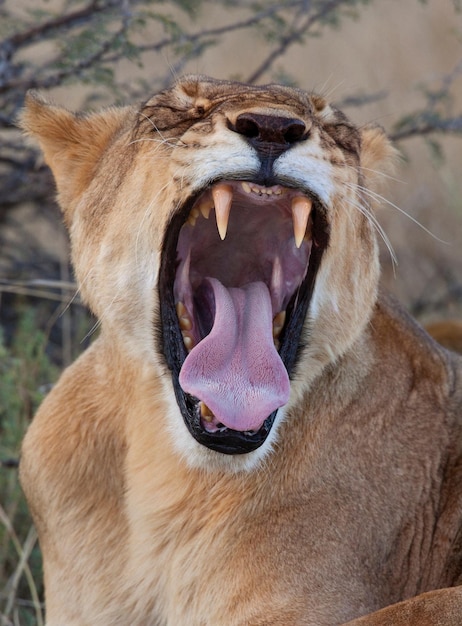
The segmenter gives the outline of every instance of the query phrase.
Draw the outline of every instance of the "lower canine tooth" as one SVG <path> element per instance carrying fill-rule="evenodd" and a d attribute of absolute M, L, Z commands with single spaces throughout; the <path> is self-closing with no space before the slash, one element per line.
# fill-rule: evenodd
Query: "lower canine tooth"
<path fill-rule="evenodd" d="M 295 243 L 297 248 L 300 248 L 304 238 L 312 205 L 312 201 L 306 197 L 298 196 L 292 199 L 292 212 L 294 233 Z"/>
<path fill-rule="evenodd" d="M 206 404 L 205 403 L 201 401 L 200 404 L 200 410 L 201 416 L 203 420 L 209 423 L 213 421 L 213 414 Z"/>
<path fill-rule="evenodd" d="M 273 337 L 276 338 L 278 337 L 284 325 L 286 317 L 286 311 L 281 311 L 274 317 L 273 322 Z"/>

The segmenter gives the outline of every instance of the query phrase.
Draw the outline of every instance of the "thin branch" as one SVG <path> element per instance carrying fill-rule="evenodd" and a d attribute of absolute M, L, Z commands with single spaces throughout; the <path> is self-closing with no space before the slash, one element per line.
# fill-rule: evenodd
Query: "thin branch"
<path fill-rule="evenodd" d="M 0 503 L 0 519 L 9 535 L 17 553 L 20 559 L 17 568 L 13 577 L 12 588 L 8 598 L 7 606 L 3 616 L 7 618 L 13 609 L 17 586 L 20 576 L 24 573 L 28 583 L 35 609 L 37 624 L 39 626 L 43 626 L 42 607 L 38 595 L 37 588 L 27 561 L 37 540 L 37 536 L 34 526 L 30 527 L 24 546 L 21 545 L 9 518 Z"/>
<path fill-rule="evenodd" d="M 28 46 L 32 44 L 37 40 L 58 30 L 60 33 L 64 29 L 69 29 L 82 24 L 93 18 L 94 14 L 103 12 L 108 9 L 119 4 L 115 1 L 105 5 L 100 5 L 98 0 L 93 0 L 84 8 L 65 15 L 60 16 L 38 25 L 29 28 L 21 32 L 15 34 L 4 40 L 1 44 L 2 49 L 17 51 L 16 50 L 24 46 Z"/>
<path fill-rule="evenodd" d="M 231 33 L 238 30 L 249 28 L 258 24 L 264 19 L 273 15 L 281 11 L 281 4 L 274 4 L 274 5 L 258 12 L 248 19 L 242 20 L 211 29 L 204 29 L 195 33 L 189 34 L 183 33 L 181 37 L 175 36 L 166 37 L 158 42 L 150 44 L 146 44 L 137 46 L 137 51 L 141 53 L 152 52 L 159 52 L 169 45 L 193 43 L 201 39 L 212 38 Z M 304 5 L 306 0 L 294 0 L 283 7 L 285 9 Z M 121 59 L 124 55 L 121 53 L 107 58 L 106 60 L 112 63 Z"/>
<path fill-rule="evenodd" d="M 26 81 L 22 80 L 6 84 L 0 87 L 0 93 L 14 89 L 20 89 L 25 92 L 30 89 L 48 89 L 60 85 L 64 80 L 70 76 L 77 75 L 94 65 L 109 51 L 114 43 L 120 36 L 125 34 L 129 26 L 130 16 L 125 15 L 121 27 L 106 40 L 103 43 L 96 52 L 70 67 L 55 73 L 44 79 L 31 78 Z"/>
<path fill-rule="evenodd" d="M 298 43 L 301 39 L 312 26 L 314 24 L 325 17 L 342 4 L 344 0 L 333 0 L 325 4 L 322 9 L 305 19 L 299 28 L 294 28 L 289 31 L 289 34 L 282 38 L 278 47 L 273 50 L 253 73 L 247 78 L 246 82 L 253 83 L 259 80 L 264 73 L 273 65 L 276 59 L 284 55 L 289 47 L 295 43 Z"/>
<path fill-rule="evenodd" d="M 0 287 L 0 293 L 11 293 L 16 295 L 20 295 L 30 297 L 37 298 L 45 300 L 54 301 L 67 304 L 68 300 L 61 295 L 55 294 L 49 292 L 29 289 L 25 288 L 5 287 Z M 82 304 L 79 300 L 73 298 L 72 303 L 75 304 Z"/>
<path fill-rule="evenodd" d="M 388 97 L 388 91 L 379 91 L 379 92 L 368 94 L 362 94 L 347 96 L 340 101 L 334 103 L 338 108 L 343 109 L 351 107 L 357 108 L 363 106 L 378 102 Z"/>
<path fill-rule="evenodd" d="M 436 119 L 432 116 L 426 115 L 425 112 L 418 117 L 417 116 L 410 121 L 394 132 L 390 133 L 390 137 L 392 141 L 400 141 L 418 136 L 422 137 L 430 134 L 439 133 L 447 133 L 462 134 L 462 115 L 457 117 L 445 119 Z"/>

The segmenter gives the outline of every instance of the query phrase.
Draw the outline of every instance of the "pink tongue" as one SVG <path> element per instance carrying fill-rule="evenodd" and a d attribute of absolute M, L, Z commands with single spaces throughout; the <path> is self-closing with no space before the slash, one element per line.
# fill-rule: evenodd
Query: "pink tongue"
<path fill-rule="evenodd" d="M 216 278 L 208 278 L 215 300 L 215 317 L 211 332 L 193 348 L 185 360 L 180 372 L 179 381 L 183 390 L 201 400 L 210 408 L 217 420 L 227 427 L 236 431 L 258 430 L 269 415 L 288 401 L 290 384 L 287 371 L 274 346 L 272 334 L 272 310 L 269 290 L 263 282 L 252 283 L 242 288 L 225 288 Z"/>

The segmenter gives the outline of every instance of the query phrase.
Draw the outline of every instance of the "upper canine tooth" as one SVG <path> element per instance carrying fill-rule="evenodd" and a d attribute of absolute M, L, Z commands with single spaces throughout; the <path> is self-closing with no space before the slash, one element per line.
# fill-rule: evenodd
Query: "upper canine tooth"
<path fill-rule="evenodd" d="M 213 199 L 215 206 L 216 219 L 218 231 L 221 239 L 224 240 L 226 236 L 228 227 L 229 215 L 233 197 L 232 187 L 228 184 L 220 183 L 213 187 L 212 192 Z"/>
<path fill-rule="evenodd" d="M 300 248 L 304 238 L 312 205 L 312 201 L 306 197 L 298 196 L 292 199 L 292 211 L 294 234 L 296 247 Z"/>
<path fill-rule="evenodd" d="M 251 192 L 251 188 L 249 184 L 250 183 L 244 182 L 241 183 L 242 189 L 245 191 L 243 192 L 249 193 Z"/>

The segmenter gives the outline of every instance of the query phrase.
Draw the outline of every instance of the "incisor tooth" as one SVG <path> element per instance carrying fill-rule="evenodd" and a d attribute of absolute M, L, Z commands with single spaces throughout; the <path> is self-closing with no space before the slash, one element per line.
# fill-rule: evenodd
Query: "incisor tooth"
<path fill-rule="evenodd" d="M 296 247 L 300 248 L 304 238 L 308 221 L 312 206 L 312 201 L 306 197 L 298 196 L 292 199 L 292 211 L 294 234 Z"/>
<path fill-rule="evenodd" d="M 212 194 L 215 207 L 216 219 L 218 231 L 221 239 L 224 240 L 226 236 L 228 225 L 229 215 L 233 197 L 232 187 L 230 185 L 219 183 L 213 187 Z"/>

